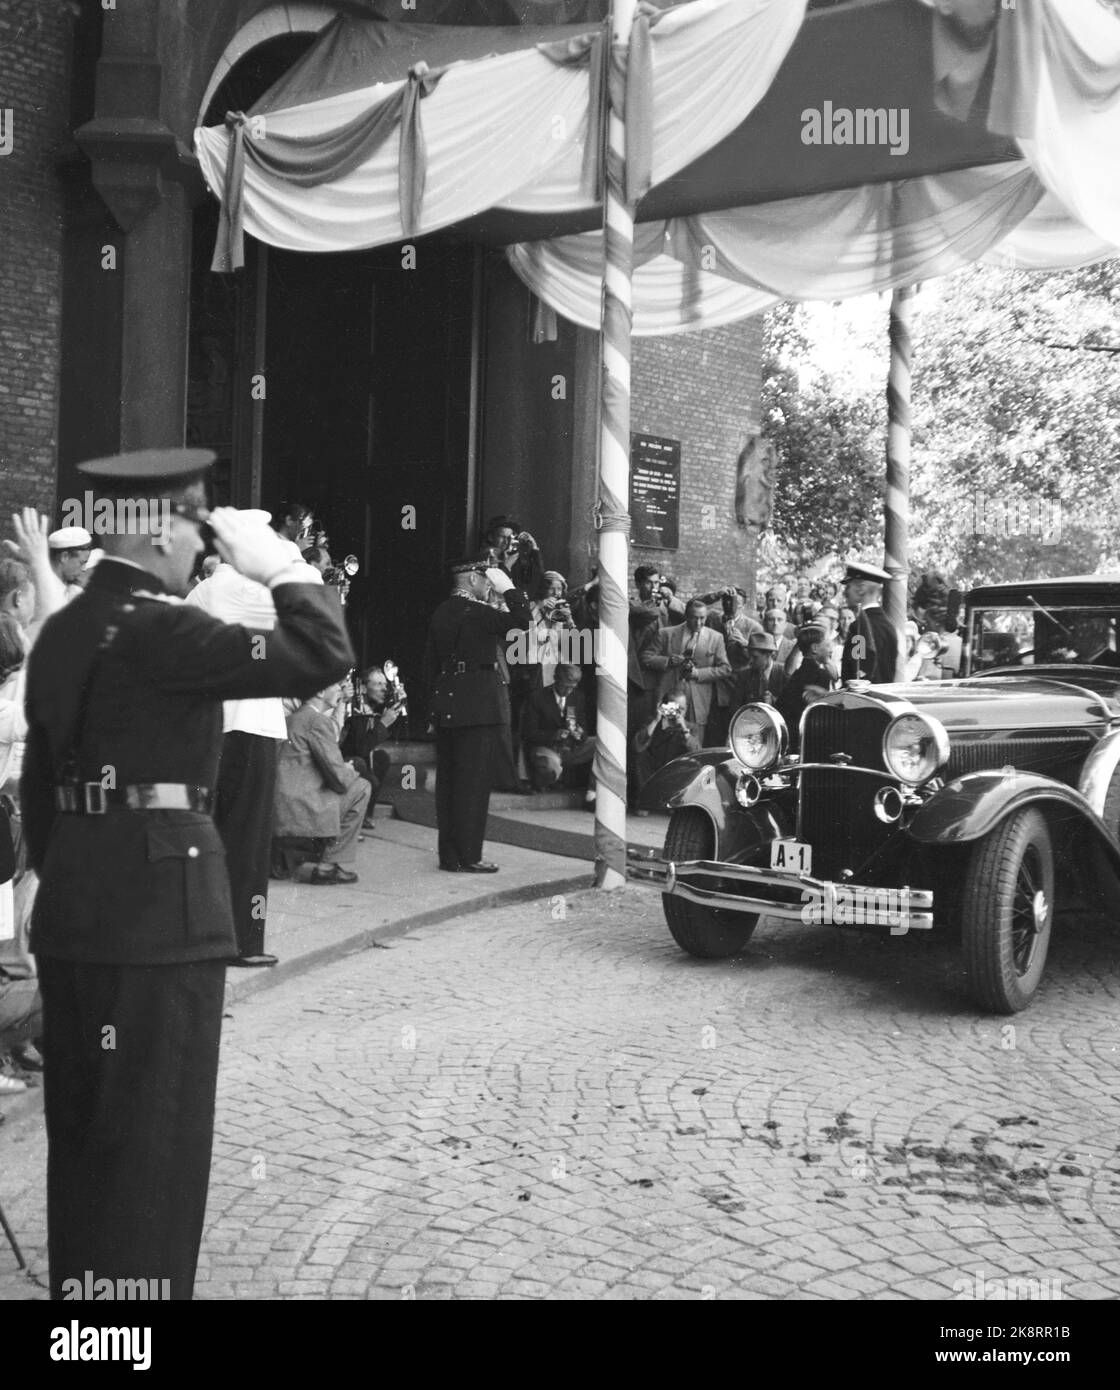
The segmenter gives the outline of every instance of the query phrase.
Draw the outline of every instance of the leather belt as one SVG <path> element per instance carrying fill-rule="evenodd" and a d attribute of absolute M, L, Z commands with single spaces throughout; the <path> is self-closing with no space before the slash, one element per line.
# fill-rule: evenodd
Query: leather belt
<path fill-rule="evenodd" d="M 90 782 L 61 784 L 55 787 L 55 803 L 58 810 L 66 814 L 103 815 L 112 807 L 141 811 L 186 810 L 208 813 L 212 808 L 213 794 L 210 788 L 174 783 L 131 784 L 118 788 L 104 788 L 98 780 Z"/>
<path fill-rule="evenodd" d="M 454 675 L 463 674 L 469 671 L 486 671 L 498 669 L 498 663 L 470 663 L 463 661 L 452 662 L 446 669 L 444 673 Z"/>

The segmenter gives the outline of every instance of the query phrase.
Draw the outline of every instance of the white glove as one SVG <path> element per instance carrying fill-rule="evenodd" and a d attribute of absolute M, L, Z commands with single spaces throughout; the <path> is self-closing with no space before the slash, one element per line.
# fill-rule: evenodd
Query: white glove
<path fill-rule="evenodd" d="M 216 548 L 223 559 L 248 578 L 266 585 L 279 574 L 294 568 L 289 545 L 259 517 L 247 516 L 232 507 L 222 507 L 214 510 L 209 518 L 216 540 Z"/>
<path fill-rule="evenodd" d="M 515 587 L 511 578 L 501 569 L 495 567 L 485 570 L 485 576 L 491 587 L 497 594 L 502 595 Z"/>

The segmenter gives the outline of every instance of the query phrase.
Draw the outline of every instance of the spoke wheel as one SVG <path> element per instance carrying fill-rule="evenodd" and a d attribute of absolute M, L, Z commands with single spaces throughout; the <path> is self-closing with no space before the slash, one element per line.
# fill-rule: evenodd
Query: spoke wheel
<path fill-rule="evenodd" d="M 986 1008 L 1004 1015 L 1021 1011 L 1031 1002 L 1043 974 L 1050 941 L 1054 906 L 1054 866 L 1051 839 L 1044 817 L 1035 809 L 1013 813 L 974 847 L 966 876 L 962 905 L 962 931 L 966 966 L 975 997 Z"/>
<path fill-rule="evenodd" d="M 664 893 L 662 899 L 666 920 L 673 938 L 684 951 L 701 958 L 716 959 L 733 956 L 745 947 L 759 922 L 759 915 L 712 908 Z M 695 806 L 673 810 L 666 836 L 663 858 L 677 862 L 715 858 L 715 831 L 707 815 Z M 716 887 L 723 881 L 714 880 Z"/>

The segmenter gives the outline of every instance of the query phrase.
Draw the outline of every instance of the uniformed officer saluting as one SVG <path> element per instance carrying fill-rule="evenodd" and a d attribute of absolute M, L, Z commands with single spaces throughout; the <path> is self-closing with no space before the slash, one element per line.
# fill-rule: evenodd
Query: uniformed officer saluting
<path fill-rule="evenodd" d="M 895 682 L 898 650 L 898 634 L 881 606 L 882 587 L 890 578 L 887 571 L 876 566 L 862 563 L 849 563 L 844 578 L 844 596 L 846 605 L 857 611 L 857 619 L 852 623 L 842 654 L 841 681 L 864 680 L 876 684 Z"/>
<path fill-rule="evenodd" d="M 207 1196 L 225 969 L 236 950 L 224 848 L 210 816 L 225 699 L 309 695 L 340 678 L 355 660 L 333 596 L 268 527 L 226 508 L 207 514 L 203 477 L 215 458 L 209 451 L 175 449 L 122 455 L 80 465 L 100 493 L 112 499 L 161 499 L 168 524 L 154 533 L 105 535 L 105 552 L 84 593 L 46 623 L 30 659 L 27 686 L 28 738 L 21 794 L 31 861 L 42 879 L 31 926 L 44 1004 L 44 1094 L 48 1147 L 48 1236 L 52 1298 L 68 1279 L 168 1279 L 173 1299 L 191 1298 Z M 186 589 L 208 517 L 223 559 L 272 590 L 278 623 L 267 633 L 229 625 L 171 597 Z"/>
<path fill-rule="evenodd" d="M 508 712 L 508 701 L 502 699 L 499 645 L 511 629 L 528 630 L 531 618 L 528 598 L 501 569 L 489 567 L 486 561 L 466 560 L 452 567 L 453 593 L 435 612 L 430 622 L 425 657 L 426 682 L 432 691 L 432 714 L 437 733 L 437 777 L 436 792 L 439 868 L 452 872 L 492 873 L 499 867 L 481 858 L 490 794 L 493 750 Z M 492 607 L 487 601 L 491 591 L 504 597 L 509 611 Z"/>

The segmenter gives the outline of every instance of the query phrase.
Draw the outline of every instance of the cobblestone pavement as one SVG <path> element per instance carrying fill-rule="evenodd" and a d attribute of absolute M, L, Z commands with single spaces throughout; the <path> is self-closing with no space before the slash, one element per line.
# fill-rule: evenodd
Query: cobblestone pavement
<path fill-rule="evenodd" d="M 741 960 L 703 963 L 681 955 L 668 936 L 656 893 L 633 886 L 620 895 L 535 903 L 418 931 L 240 1003 L 225 1035 L 213 1177 L 198 1296 L 213 1298 L 904 1298 L 999 1297 L 1009 1279 L 1035 1280 L 1038 1293 L 1085 1299 L 1120 1295 L 1120 947 L 1112 925 L 1083 918 L 1063 921 L 1042 997 L 1013 1021 L 979 1016 L 964 993 L 952 942 L 922 934 L 888 940 L 764 922 Z M 24 1186 L 16 1185 L 20 1229 L 42 1232 L 42 1211 L 27 1185 L 43 1148 L 39 1135 L 21 1144 Z"/>

